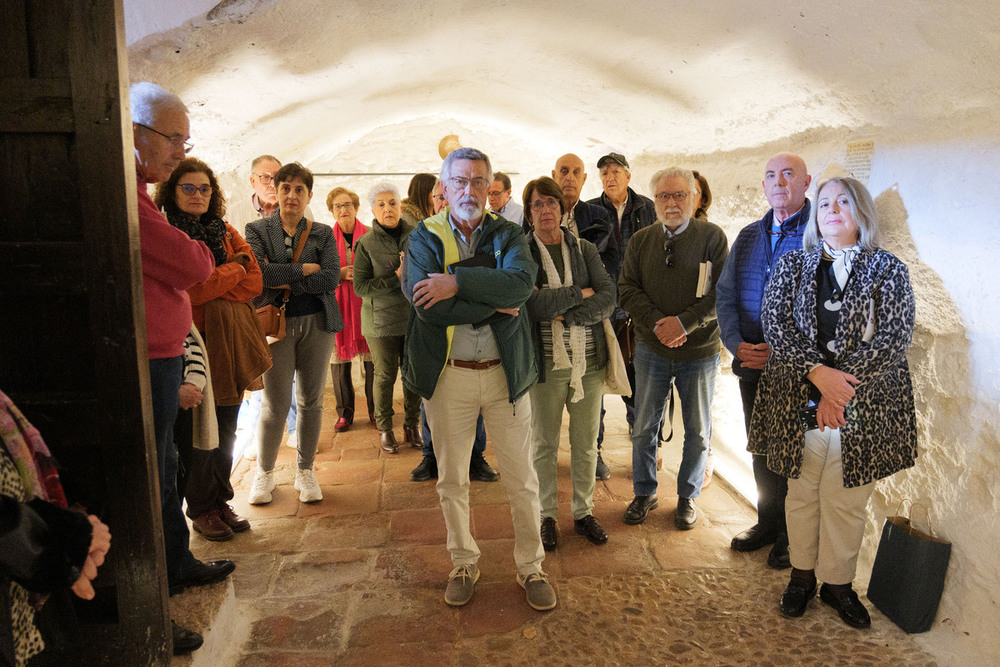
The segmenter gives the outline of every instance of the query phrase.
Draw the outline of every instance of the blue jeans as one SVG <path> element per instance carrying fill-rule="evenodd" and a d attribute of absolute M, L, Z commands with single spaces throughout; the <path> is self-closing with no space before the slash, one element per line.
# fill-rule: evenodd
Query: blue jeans
<path fill-rule="evenodd" d="M 672 361 L 655 353 L 645 343 L 637 342 L 635 354 L 636 384 L 635 400 L 637 415 L 632 437 L 633 451 L 633 487 L 636 495 L 651 495 L 657 492 L 656 462 L 659 428 L 663 418 L 666 399 L 676 381 L 684 429 L 683 453 L 677 480 L 677 495 L 683 498 L 697 498 L 701 493 L 711 436 L 711 406 L 720 355 L 689 361 Z"/>
<path fill-rule="evenodd" d="M 423 442 L 422 455 L 434 457 L 433 443 L 431 433 L 426 416 L 426 410 L 423 401 L 421 401 L 420 411 L 421 419 L 421 433 Z M 480 411 L 476 424 L 475 437 L 473 447 L 473 452 L 477 453 L 481 456 L 484 453 L 486 444 L 486 435 L 483 417 Z"/>
<path fill-rule="evenodd" d="M 173 434 L 173 430 L 179 407 L 179 389 L 182 383 L 183 356 L 149 360 L 149 372 L 157 454 L 157 471 L 159 479 L 161 508 L 168 582 L 172 584 L 181 580 L 196 560 L 189 550 L 189 532 L 178 495 L 176 481 L 178 465 L 178 456 Z"/>

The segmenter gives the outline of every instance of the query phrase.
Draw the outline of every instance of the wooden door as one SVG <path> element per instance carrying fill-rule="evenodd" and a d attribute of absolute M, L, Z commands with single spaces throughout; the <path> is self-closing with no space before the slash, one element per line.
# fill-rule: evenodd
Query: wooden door
<path fill-rule="evenodd" d="M 112 528 L 112 549 L 96 583 L 97 597 L 93 602 L 73 601 L 79 625 L 68 646 L 45 651 L 44 664 L 166 664 L 170 661 L 166 582 L 147 365 L 132 135 L 129 119 L 127 67 L 121 0 L 3 0 L 0 4 L 0 180 L 0 286 L 4 306 L 0 315 L 0 386 L 40 430 L 64 469 L 65 484 Z M 60 622 L 72 616 L 60 611 Z"/>

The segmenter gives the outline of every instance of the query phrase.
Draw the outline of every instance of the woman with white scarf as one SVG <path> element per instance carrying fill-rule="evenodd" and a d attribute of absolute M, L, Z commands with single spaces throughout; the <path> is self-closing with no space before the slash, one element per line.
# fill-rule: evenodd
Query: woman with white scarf
<path fill-rule="evenodd" d="M 765 291 L 761 322 L 771 351 L 760 383 L 751 420 L 748 449 L 755 454 L 766 455 L 769 469 L 790 479 L 785 506 L 792 574 L 779 606 L 787 617 L 801 617 L 817 591 L 817 579 L 823 582 L 819 590 L 821 601 L 834 608 L 847 624 L 861 629 L 870 626 L 870 616 L 851 587 L 866 523 L 866 506 L 876 481 L 913 465 L 917 454 L 914 401 L 906 354 L 913 336 L 914 297 L 905 263 L 879 247 L 879 233 L 874 202 L 864 186 L 853 178 L 833 178 L 819 183 L 812 219 L 803 233 L 803 249 L 785 254 L 779 261 Z"/>
<path fill-rule="evenodd" d="M 540 379 L 530 391 L 535 458 L 534 463 L 538 477 L 542 519 L 541 536 L 545 551 L 555 550 L 558 541 L 557 514 L 557 458 L 564 405 L 568 411 L 573 493 L 571 503 L 575 531 L 597 545 L 607 543 L 607 534 L 593 516 L 593 495 L 596 482 L 597 438 L 608 353 L 602 323 L 614 309 L 616 293 L 614 283 L 604 267 L 595 245 L 586 240 L 579 240 L 560 224 L 567 207 L 560 187 L 552 178 L 542 177 L 529 183 L 524 190 L 524 216 L 534 230 L 527 235 L 533 259 L 540 266 L 535 291 L 526 304 L 532 324 Z"/>

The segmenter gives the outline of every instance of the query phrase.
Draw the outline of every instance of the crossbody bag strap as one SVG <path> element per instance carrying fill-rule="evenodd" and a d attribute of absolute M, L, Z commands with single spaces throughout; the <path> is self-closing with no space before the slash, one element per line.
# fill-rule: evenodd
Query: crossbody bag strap
<path fill-rule="evenodd" d="M 307 218 L 307 225 L 306 229 L 300 238 L 292 257 L 291 263 L 298 263 L 305 244 L 311 231 L 312 221 Z M 286 288 L 284 291 L 282 308 L 288 302 L 291 292 L 290 288 Z"/>

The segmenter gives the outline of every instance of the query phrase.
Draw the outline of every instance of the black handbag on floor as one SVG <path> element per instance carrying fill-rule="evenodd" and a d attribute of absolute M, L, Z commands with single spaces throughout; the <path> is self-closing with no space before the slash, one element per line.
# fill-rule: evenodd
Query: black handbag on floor
<path fill-rule="evenodd" d="M 869 601 L 904 631 L 910 633 L 925 632 L 931 628 L 941 597 L 951 553 L 951 543 L 918 530 L 911 525 L 910 518 L 905 516 L 886 517 L 873 567 L 867 594 Z"/>

